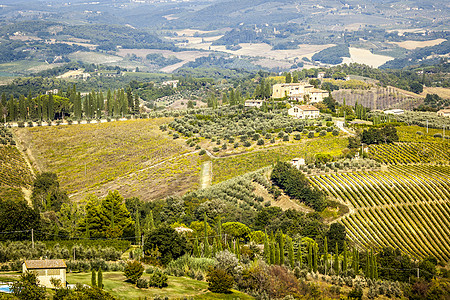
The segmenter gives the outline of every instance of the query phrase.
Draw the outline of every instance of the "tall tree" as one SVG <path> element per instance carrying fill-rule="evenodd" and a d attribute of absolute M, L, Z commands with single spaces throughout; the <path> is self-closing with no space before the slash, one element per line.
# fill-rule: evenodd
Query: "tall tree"
<path fill-rule="evenodd" d="M 266 261 L 267 264 L 271 264 L 270 257 L 270 251 L 271 251 L 268 237 L 267 232 L 268 231 L 265 231 L 264 242 L 264 257 Z"/>
<path fill-rule="evenodd" d="M 338 243 L 336 243 L 336 246 L 334 260 L 334 270 L 336 275 L 339 275 L 339 256 L 338 247 Z"/>
<path fill-rule="evenodd" d="M 54 104 L 55 106 L 53 95 L 51 92 L 48 96 L 48 116 L 49 120 L 54 120 L 55 118 L 55 113 Z"/>
<path fill-rule="evenodd" d="M 314 254 L 313 265 L 313 269 L 314 273 L 317 273 L 318 261 L 318 245 L 316 244 L 314 244 Z"/>
<path fill-rule="evenodd" d="M 307 258 L 308 264 L 308 269 L 311 273 L 313 267 L 312 256 L 312 246 L 310 241 L 308 244 L 308 254 Z"/>
<path fill-rule="evenodd" d="M 287 72 L 285 76 L 285 83 L 291 83 L 292 81 L 291 73 L 289 72 Z"/>
<path fill-rule="evenodd" d="M 327 237 L 325 237 L 324 242 L 324 265 L 325 275 L 327 275 L 328 267 L 328 246 Z"/>
<path fill-rule="evenodd" d="M 207 216 L 205 211 L 204 216 L 204 253 L 204 257 L 209 258 L 210 256 L 210 250 L 208 238 L 208 234 L 207 229 L 208 229 Z"/>
<path fill-rule="evenodd" d="M 343 266 L 342 271 L 344 274 L 344 276 L 347 276 L 347 272 L 348 258 L 347 245 L 345 241 L 344 240 L 344 244 L 343 248 L 344 246 L 343 259 Z"/>

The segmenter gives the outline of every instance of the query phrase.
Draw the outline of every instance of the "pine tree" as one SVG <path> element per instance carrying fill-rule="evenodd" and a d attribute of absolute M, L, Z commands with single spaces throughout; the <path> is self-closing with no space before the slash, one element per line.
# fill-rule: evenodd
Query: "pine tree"
<path fill-rule="evenodd" d="M 103 287 L 103 278 L 102 269 L 100 268 L 98 269 L 98 273 L 97 286 L 101 289 L 103 289 L 104 285 Z"/>
<path fill-rule="evenodd" d="M 91 278 L 91 285 L 92 287 L 96 287 L 97 286 L 96 277 L 96 273 L 94 269 L 92 269 Z"/>
<path fill-rule="evenodd" d="M 334 267 L 335 275 L 339 275 L 339 256 L 338 247 L 338 243 L 336 242 L 335 254 L 334 261 Z"/>

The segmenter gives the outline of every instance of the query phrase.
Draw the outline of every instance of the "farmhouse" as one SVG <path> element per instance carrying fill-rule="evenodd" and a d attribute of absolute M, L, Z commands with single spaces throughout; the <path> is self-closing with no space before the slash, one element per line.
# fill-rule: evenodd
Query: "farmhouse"
<path fill-rule="evenodd" d="M 400 109 L 392 109 L 390 110 L 385 110 L 384 113 L 386 114 L 390 114 L 395 115 L 404 114 L 404 110 Z"/>
<path fill-rule="evenodd" d="M 318 118 L 319 116 L 319 109 L 313 106 L 309 105 L 301 105 L 297 106 L 298 105 L 294 106 L 288 110 L 288 115 L 294 116 L 296 118 L 301 119 L 305 119 Z"/>
<path fill-rule="evenodd" d="M 302 83 L 292 83 L 288 84 L 274 84 L 273 89 L 272 98 L 281 98 L 288 97 L 292 101 L 303 101 L 305 98 L 310 100 L 308 102 L 314 103 L 323 101 L 324 98 L 329 96 L 329 92 L 324 90 L 316 89 L 313 85 Z"/>
<path fill-rule="evenodd" d="M 293 160 L 292 158 L 291 164 L 297 168 L 297 169 L 301 168 L 299 167 L 305 165 L 305 159 L 303 158 L 294 158 Z"/>
<path fill-rule="evenodd" d="M 56 259 L 52 260 L 27 260 L 23 263 L 22 268 L 24 273 L 28 271 L 33 272 L 37 275 L 37 279 L 39 280 L 39 284 L 44 286 L 48 288 L 52 288 L 54 287 L 50 280 L 53 278 L 60 279 L 63 287 L 67 286 L 66 285 L 66 271 L 67 267 L 63 259 Z"/>
<path fill-rule="evenodd" d="M 264 101 L 262 100 L 246 100 L 244 106 L 247 107 L 254 107 L 261 108 L 261 105 L 262 107 Z"/>
<path fill-rule="evenodd" d="M 450 109 L 442 109 L 438 111 L 437 114 L 439 116 L 450 117 Z"/>

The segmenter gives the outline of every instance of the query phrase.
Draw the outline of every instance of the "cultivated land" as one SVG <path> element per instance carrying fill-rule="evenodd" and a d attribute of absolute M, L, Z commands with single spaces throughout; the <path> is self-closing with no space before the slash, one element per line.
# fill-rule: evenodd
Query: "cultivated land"
<path fill-rule="evenodd" d="M 144 200 L 150 200 L 156 197 L 182 193 L 198 185 L 198 176 L 202 159 L 197 155 L 183 155 L 195 151 L 187 147 L 181 139 L 175 140 L 158 129 L 159 125 L 170 122 L 169 118 L 134 120 L 97 124 L 24 128 L 16 130 L 17 139 L 27 151 L 36 169 L 43 171 L 51 171 L 56 173 L 63 188 L 76 199 L 84 197 L 87 192 L 97 192 L 101 195 L 106 194 L 108 190 L 117 189 L 122 192 L 124 196 L 140 196 Z"/>
<path fill-rule="evenodd" d="M 349 58 L 344 58 L 344 63 L 356 63 L 365 64 L 370 66 L 376 68 L 382 65 L 388 61 L 393 59 L 392 57 L 381 55 L 374 54 L 369 51 L 369 50 L 350 47 L 349 50 L 351 57 Z"/>
<path fill-rule="evenodd" d="M 392 44 L 395 44 L 401 47 L 409 50 L 413 50 L 413 49 L 426 47 L 433 46 L 437 45 L 447 40 L 445 39 L 434 39 L 436 40 L 422 41 L 410 41 L 396 42 L 392 42 Z"/>

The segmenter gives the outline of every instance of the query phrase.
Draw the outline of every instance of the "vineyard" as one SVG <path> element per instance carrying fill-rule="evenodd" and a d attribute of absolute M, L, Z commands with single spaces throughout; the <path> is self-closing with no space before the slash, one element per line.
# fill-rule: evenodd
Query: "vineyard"
<path fill-rule="evenodd" d="M 436 163 L 440 162 L 444 163 L 450 161 L 450 147 L 444 143 L 399 143 L 397 144 L 387 144 L 371 145 L 369 149 L 369 157 L 382 163 L 387 164 L 399 164 L 422 163 Z"/>
<path fill-rule="evenodd" d="M 433 256 L 445 262 L 450 260 L 450 191 L 450 166 L 422 165 L 392 165 L 385 171 L 360 172 L 314 176 L 309 177 L 313 185 L 327 192 L 331 196 L 340 200 L 350 207 L 350 214 L 339 221 L 346 227 L 349 238 L 358 246 L 362 248 L 379 247 L 389 247 L 398 248 L 416 258 L 422 258 L 428 256 Z"/>

